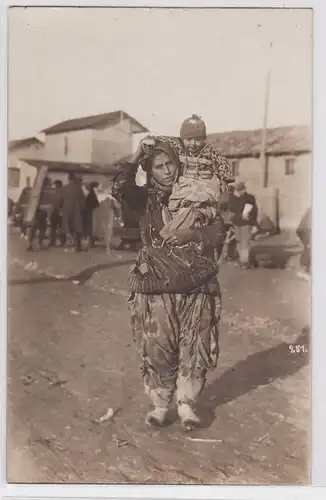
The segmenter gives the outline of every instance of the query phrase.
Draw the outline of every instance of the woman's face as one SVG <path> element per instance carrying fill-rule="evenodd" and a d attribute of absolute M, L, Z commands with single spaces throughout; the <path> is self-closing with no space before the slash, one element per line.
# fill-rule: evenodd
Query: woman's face
<path fill-rule="evenodd" d="M 172 187 L 172 186 L 176 179 L 178 171 L 177 166 L 174 164 L 166 153 L 162 151 L 163 152 L 158 152 L 154 153 L 152 160 L 152 169 L 151 173 L 154 180 L 161 185 L 165 187 Z"/>

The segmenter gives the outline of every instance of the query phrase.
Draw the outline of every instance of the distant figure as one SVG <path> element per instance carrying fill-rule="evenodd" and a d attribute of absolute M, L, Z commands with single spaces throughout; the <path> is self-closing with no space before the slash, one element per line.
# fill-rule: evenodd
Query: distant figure
<path fill-rule="evenodd" d="M 258 212 L 256 200 L 254 196 L 247 193 L 245 183 L 239 180 L 235 185 L 234 195 L 230 196 L 230 209 L 232 222 L 234 226 L 236 235 L 237 249 L 239 256 L 239 262 L 241 267 L 246 268 L 250 268 L 249 255 L 250 257 L 250 244 L 252 235 L 257 227 L 257 218 Z"/>
<path fill-rule="evenodd" d="M 40 248 L 44 247 L 43 246 L 44 240 L 46 234 L 47 224 L 47 212 L 39 207 L 38 206 L 33 222 L 29 228 L 27 228 L 27 236 L 28 244 L 27 251 L 33 251 L 34 247 L 33 246 L 34 240 L 38 232 L 38 243 Z"/>
<path fill-rule="evenodd" d="M 14 203 L 12 199 L 8 197 L 7 207 L 8 213 L 7 212 L 8 218 L 12 216 L 13 215 L 14 207 Z"/>
<path fill-rule="evenodd" d="M 57 235 L 59 231 L 60 243 L 61 247 L 65 244 L 66 238 L 64 233 L 62 230 L 62 215 L 60 206 L 63 184 L 61 180 L 55 180 L 54 185 L 56 192 L 55 199 L 53 204 L 51 208 L 50 221 L 50 246 L 55 246 L 57 242 Z"/>
<path fill-rule="evenodd" d="M 83 230 L 84 235 L 87 239 L 88 243 L 88 247 L 90 248 L 94 247 L 93 221 L 93 213 L 95 209 L 99 207 L 99 202 L 95 191 L 95 187 L 97 187 L 97 183 L 91 182 L 87 187 L 88 194 L 86 195 L 85 202 L 85 206 L 83 214 L 83 224 L 84 232 Z"/>
<path fill-rule="evenodd" d="M 51 188 L 51 179 L 48 177 L 46 177 L 44 181 L 44 188 Z"/>
<path fill-rule="evenodd" d="M 303 245 L 303 249 L 300 260 L 301 269 L 298 273 L 298 277 L 305 279 L 309 279 L 311 270 L 311 207 L 308 208 L 302 219 L 297 230 L 297 235 L 300 239 Z"/>
<path fill-rule="evenodd" d="M 222 193 L 219 202 L 219 207 L 220 213 L 224 220 L 226 232 L 226 242 L 221 246 L 227 245 L 226 251 L 224 254 L 226 260 L 233 261 L 237 260 L 237 249 L 236 240 L 234 236 L 234 227 L 232 223 L 232 219 L 233 215 L 230 210 L 230 206 L 231 206 L 234 195 L 234 184 L 229 184 L 226 191 Z M 219 249 L 222 251 L 223 248 Z"/>
<path fill-rule="evenodd" d="M 75 175 L 77 174 L 73 173 L 69 173 L 69 183 L 65 186 L 62 189 L 60 204 L 62 211 L 62 230 L 65 235 L 70 234 L 73 238 L 76 253 L 82 251 L 81 244 L 81 240 L 83 229 L 83 212 L 85 208 L 85 197 L 81 185 L 80 178 Z"/>

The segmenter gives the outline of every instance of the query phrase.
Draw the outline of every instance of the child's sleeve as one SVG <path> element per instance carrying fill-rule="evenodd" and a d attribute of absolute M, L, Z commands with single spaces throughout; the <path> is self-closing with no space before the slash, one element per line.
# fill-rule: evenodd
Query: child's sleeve
<path fill-rule="evenodd" d="M 151 138 L 155 140 L 157 142 L 167 142 L 175 151 L 178 155 L 182 154 L 182 148 L 181 143 L 179 138 L 171 136 L 151 136 Z"/>
<path fill-rule="evenodd" d="M 216 173 L 220 180 L 225 182 L 226 183 L 231 183 L 235 182 L 235 178 L 233 174 L 232 168 L 227 161 L 225 157 L 224 157 L 214 148 L 212 148 L 211 153 L 212 160 L 215 168 Z"/>

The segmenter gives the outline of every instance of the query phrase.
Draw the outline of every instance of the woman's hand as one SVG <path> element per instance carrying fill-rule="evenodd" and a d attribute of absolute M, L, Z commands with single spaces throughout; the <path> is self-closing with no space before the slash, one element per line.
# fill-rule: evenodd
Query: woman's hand
<path fill-rule="evenodd" d="M 149 156 L 151 155 L 152 151 L 155 146 L 155 140 L 150 136 L 146 137 L 140 141 L 135 152 L 129 161 L 131 163 L 138 164 L 144 157 Z"/>
<path fill-rule="evenodd" d="M 188 243 L 192 241 L 197 241 L 196 237 L 195 236 L 196 232 L 192 229 L 180 229 L 175 231 L 174 235 L 169 235 L 164 241 L 171 244 L 179 245 L 183 245 Z"/>

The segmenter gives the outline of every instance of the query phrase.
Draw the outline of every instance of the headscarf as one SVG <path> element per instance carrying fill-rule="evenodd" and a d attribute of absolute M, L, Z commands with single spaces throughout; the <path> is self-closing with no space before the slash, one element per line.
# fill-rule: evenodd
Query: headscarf
<path fill-rule="evenodd" d="M 158 152 L 163 152 L 167 154 L 172 162 L 177 168 L 177 172 L 176 181 L 178 177 L 180 172 L 180 164 L 179 159 L 177 154 L 171 145 L 166 142 L 160 141 L 155 146 L 150 157 L 144 158 L 141 163 L 142 168 L 146 172 L 147 176 L 147 184 L 151 187 L 157 188 L 162 191 L 169 191 L 172 189 L 161 185 L 153 178 L 151 174 L 152 164 L 152 159 L 154 154 Z"/>

